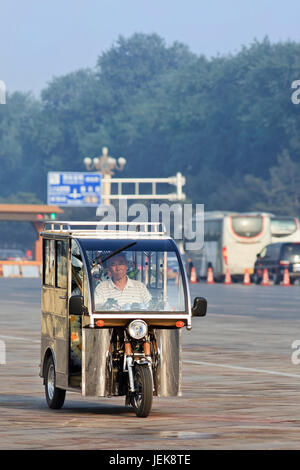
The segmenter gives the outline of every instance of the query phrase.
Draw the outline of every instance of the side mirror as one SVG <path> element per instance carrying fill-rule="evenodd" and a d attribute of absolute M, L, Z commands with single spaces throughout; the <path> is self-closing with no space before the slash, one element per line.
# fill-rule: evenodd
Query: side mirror
<path fill-rule="evenodd" d="M 87 308 L 84 305 L 84 303 L 83 296 L 79 295 L 75 295 L 71 297 L 69 303 L 69 314 L 76 315 L 83 315 L 87 312 Z"/>
<path fill-rule="evenodd" d="M 207 309 L 207 301 L 205 298 L 201 297 L 196 297 L 194 300 L 194 304 L 192 308 L 192 316 L 198 316 L 202 317 L 206 315 Z"/>

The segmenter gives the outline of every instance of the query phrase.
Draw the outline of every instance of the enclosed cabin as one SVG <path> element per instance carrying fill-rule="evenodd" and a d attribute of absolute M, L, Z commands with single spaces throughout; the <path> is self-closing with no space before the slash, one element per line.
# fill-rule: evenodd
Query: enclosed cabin
<path fill-rule="evenodd" d="M 160 339 L 160 353 L 164 355 L 164 363 L 157 372 L 160 376 L 156 392 L 159 395 L 180 395 L 180 356 L 179 331 L 182 327 L 191 328 L 192 310 L 187 278 L 180 253 L 174 241 L 160 229 L 161 224 L 113 223 L 119 229 L 109 230 L 106 223 L 66 222 L 50 223 L 42 233 L 43 243 L 42 327 L 41 376 L 44 376 L 43 367 L 48 354 L 55 356 L 57 386 L 67 389 L 80 388 L 84 395 L 107 396 L 117 394 L 108 373 L 112 334 L 115 328 L 125 328 L 133 319 L 143 319 L 147 324 L 149 329 L 155 329 Z M 168 374 L 169 367 L 163 369 L 169 360 L 173 361 L 174 383 L 162 376 Z M 119 289 L 121 275 L 126 276 L 126 288 Z M 196 304 L 193 313 L 198 316 Z"/>

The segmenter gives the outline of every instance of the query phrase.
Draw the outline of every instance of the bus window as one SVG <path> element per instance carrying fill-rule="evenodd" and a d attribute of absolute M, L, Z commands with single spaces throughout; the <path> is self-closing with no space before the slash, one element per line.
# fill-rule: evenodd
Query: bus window
<path fill-rule="evenodd" d="M 262 232 L 263 228 L 263 220 L 262 216 L 231 216 L 232 224 L 232 229 L 235 234 L 241 237 L 251 238 L 257 236 Z"/>
<path fill-rule="evenodd" d="M 271 218 L 271 230 L 272 236 L 279 237 L 277 238 L 285 237 L 285 236 L 293 234 L 297 229 L 297 225 L 296 220 L 295 218 L 281 218 L 277 217 L 275 218 Z"/>
<path fill-rule="evenodd" d="M 219 241 L 221 237 L 222 231 L 222 220 L 209 220 L 204 222 L 204 240 L 207 241 Z"/>

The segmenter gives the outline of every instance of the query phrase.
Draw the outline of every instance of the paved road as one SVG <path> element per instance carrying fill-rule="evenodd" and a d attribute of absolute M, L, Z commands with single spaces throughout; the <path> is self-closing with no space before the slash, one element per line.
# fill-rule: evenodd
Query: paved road
<path fill-rule="evenodd" d="M 291 360 L 293 340 L 300 340 L 300 287 L 224 285 L 220 284 L 210 285 L 203 284 L 191 285 L 192 296 L 202 295 L 207 297 L 209 306 L 207 318 L 194 318 L 192 332 L 183 331 L 183 397 L 155 399 L 151 415 L 146 419 L 138 419 L 134 413 L 125 408 L 123 398 L 100 399 L 83 399 L 77 394 L 68 392 L 64 408 L 58 411 L 49 410 L 45 402 L 42 382 L 39 377 L 40 293 L 39 281 L 31 279 L 0 279 L 0 339 L 6 344 L 6 364 L 0 365 L 0 449 L 7 449 L 187 449 L 294 449 L 300 447 L 300 366 L 294 365 Z"/>

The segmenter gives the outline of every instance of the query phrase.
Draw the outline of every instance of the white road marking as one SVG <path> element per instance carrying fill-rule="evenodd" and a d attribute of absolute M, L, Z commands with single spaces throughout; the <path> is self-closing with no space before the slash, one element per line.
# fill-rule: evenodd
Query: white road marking
<path fill-rule="evenodd" d="M 202 365 L 231 369 L 265 374 L 281 376 L 296 378 L 300 379 L 300 375 L 281 372 L 262 369 L 250 368 L 246 367 L 215 363 L 209 362 L 199 361 L 187 360 L 182 361 L 187 364 Z M 35 340 L 30 338 L 16 337 L 14 336 L 0 335 L 0 338 L 12 340 L 16 340 L 29 342 L 34 343 L 40 343 L 40 340 Z"/>
<path fill-rule="evenodd" d="M 262 369 L 250 368 L 239 366 L 230 365 L 207 362 L 189 360 L 185 360 L 182 362 L 198 365 L 205 365 L 215 367 L 225 368 L 244 371 L 259 373 L 274 375 L 281 376 L 291 377 L 300 379 L 300 375 L 281 372 L 275 371 L 266 370 Z"/>

